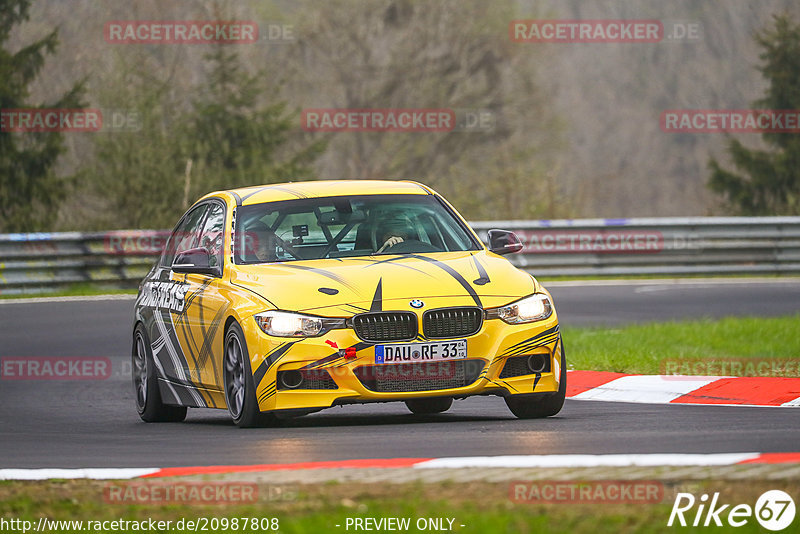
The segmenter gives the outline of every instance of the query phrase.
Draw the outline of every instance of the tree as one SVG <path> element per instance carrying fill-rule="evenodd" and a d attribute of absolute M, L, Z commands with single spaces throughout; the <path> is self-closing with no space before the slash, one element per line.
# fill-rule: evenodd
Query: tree
<path fill-rule="evenodd" d="M 98 99 L 102 109 L 122 109 L 136 113 L 137 127 L 95 134 L 84 164 L 75 175 L 76 188 L 74 194 L 82 200 L 76 208 L 79 212 L 80 227 L 84 229 L 149 228 L 170 228 L 185 209 L 182 202 L 184 185 L 183 175 L 186 163 L 178 153 L 179 120 L 181 107 L 170 86 L 169 78 L 162 80 L 147 71 L 130 68 L 122 61 L 114 72 L 120 76 L 99 90 Z"/>
<path fill-rule="evenodd" d="M 0 132 L 0 232 L 22 232 L 46 229 L 51 225 L 57 215 L 59 203 L 64 196 L 65 180 L 54 173 L 54 166 L 59 156 L 64 152 L 63 135 L 57 132 L 22 133 Z M 39 106 L 28 103 L 29 92 L 28 87 L 38 76 L 45 63 L 46 56 L 54 53 L 58 45 L 57 29 L 13 54 L 5 49 L 13 27 L 29 19 L 30 0 L 4 0 L 0 5 L 0 110 L 27 108 L 79 108 L 83 106 L 82 98 L 84 85 L 82 81 L 75 84 L 69 91 L 54 102 Z"/>
<path fill-rule="evenodd" d="M 532 196 L 542 190 L 554 167 L 552 159 L 562 146 L 560 123 L 536 84 L 538 57 L 532 48 L 509 43 L 508 22 L 516 17 L 514 1 L 447 0 L 435 2 L 396 0 L 356 3 L 341 0 L 329 2 L 305 2 L 304 21 L 296 32 L 301 35 L 285 58 L 292 96 L 307 108 L 366 109 L 454 109 L 459 127 L 449 132 L 352 132 L 318 133 L 330 141 L 330 148 L 323 157 L 323 178 L 388 179 L 417 179 L 433 187 L 450 199 L 470 218 L 560 216 Z M 488 127 L 467 128 L 466 116 L 474 118 L 485 113 L 491 118 Z M 562 207 L 570 203 L 568 195 L 560 195 Z"/>
<path fill-rule="evenodd" d="M 249 74 L 243 68 L 236 53 L 223 46 L 217 46 L 207 59 L 212 64 L 206 89 L 193 104 L 193 113 L 189 116 L 185 130 L 192 133 L 184 137 L 181 149 L 184 161 L 192 160 L 194 188 L 200 192 L 308 178 L 312 172 L 308 166 L 324 149 L 325 141 L 318 141 L 295 151 L 286 151 L 290 131 L 296 126 L 296 117 L 289 113 L 284 102 L 273 103 L 266 106 L 259 105 L 259 99 L 265 91 L 261 81 L 267 78 L 266 73 Z"/>
<path fill-rule="evenodd" d="M 709 162 L 711 173 L 708 186 L 714 191 L 723 195 L 735 211 L 744 215 L 800 215 L 800 135 L 787 133 L 765 133 L 761 136 L 770 149 L 766 150 L 749 149 L 736 139 L 729 139 L 727 150 L 734 165 L 743 175 L 724 169 L 713 157 Z M 800 110 L 800 27 L 787 15 L 774 16 L 774 26 L 756 34 L 756 42 L 764 50 L 760 56 L 763 63 L 759 70 L 770 85 L 764 97 L 754 103 L 755 108 L 777 110 Z"/>
<path fill-rule="evenodd" d="M 119 57 L 118 78 L 99 97 L 104 108 L 136 108 L 141 120 L 141 130 L 110 133 L 94 137 L 94 158 L 77 174 L 83 186 L 82 195 L 102 198 L 105 205 L 94 214 L 92 223 L 84 226 L 103 228 L 169 228 L 192 202 L 204 194 L 215 190 L 308 178 L 312 177 L 309 165 L 325 147 L 323 142 L 307 144 L 290 138 L 292 128 L 299 130 L 296 119 L 283 102 L 264 105 L 263 101 L 275 98 L 264 83 L 265 75 L 246 73 L 235 53 L 226 50 L 225 45 L 219 45 L 205 58 L 208 71 L 195 86 L 176 88 L 176 78 L 168 68 L 166 73 L 134 68 L 147 60 L 146 56 Z M 198 94 L 195 99 L 187 99 L 185 94 Z M 176 65 L 183 56 L 179 54 L 174 57 Z"/>

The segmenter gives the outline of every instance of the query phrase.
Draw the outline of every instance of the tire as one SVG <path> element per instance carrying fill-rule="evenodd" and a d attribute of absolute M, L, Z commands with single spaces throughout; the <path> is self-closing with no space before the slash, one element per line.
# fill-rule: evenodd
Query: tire
<path fill-rule="evenodd" d="M 441 413 L 447 411 L 453 404 L 453 397 L 438 397 L 434 398 L 429 398 L 411 399 L 404 402 L 411 412 L 419 415 Z"/>
<path fill-rule="evenodd" d="M 143 325 L 139 323 L 134 330 L 132 352 L 132 376 L 137 410 L 141 419 L 146 422 L 179 422 L 185 419 L 188 407 L 167 405 L 162 402 L 158 384 L 158 377 L 148 337 Z"/>
<path fill-rule="evenodd" d="M 255 388 L 245 338 L 240 326 L 234 322 L 229 328 L 225 337 L 223 362 L 225 394 L 226 405 L 233 421 L 239 428 L 249 428 L 263 426 L 271 422 L 274 418 L 269 414 L 265 414 L 260 411 L 256 397 Z"/>
<path fill-rule="evenodd" d="M 565 353 L 562 341 L 561 366 L 559 388 L 555 394 L 543 398 L 535 396 L 521 395 L 514 395 L 504 398 L 509 409 L 517 418 L 524 419 L 542 418 L 556 415 L 561 411 L 566 397 L 566 389 L 567 377 Z"/>

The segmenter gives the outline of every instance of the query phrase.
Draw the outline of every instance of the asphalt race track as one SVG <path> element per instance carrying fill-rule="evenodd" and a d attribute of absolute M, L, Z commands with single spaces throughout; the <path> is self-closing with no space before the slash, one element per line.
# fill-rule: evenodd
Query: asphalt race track
<path fill-rule="evenodd" d="M 513 418 L 501 398 L 483 397 L 458 401 L 446 415 L 412 416 L 401 403 L 340 407 L 290 421 L 273 428 L 242 430 L 235 428 L 224 411 L 190 410 L 186 423 L 149 425 L 140 422 L 133 405 L 129 361 L 132 299 L 55 302 L 0 302 L 0 356 L 105 356 L 112 359 L 113 377 L 100 381 L 26 381 L 0 380 L 0 467 L 150 467 L 297 462 L 367 458 L 576 453 L 735 452 L 795 452 L 800 441 L 800 409 L 709 406 L 675 406 L 569 401 L 559 416 L 545 420 L 523 421 Z M 800 284 L 797 280 L 738 282 L 713 283 L 701 281 L 671 285 L 648 281 L 632 285 L 553 285 L 552 291 L 563 324 L 621 324 L 638 321 L 735 315 L 771 316 L 800 313 Z"/>

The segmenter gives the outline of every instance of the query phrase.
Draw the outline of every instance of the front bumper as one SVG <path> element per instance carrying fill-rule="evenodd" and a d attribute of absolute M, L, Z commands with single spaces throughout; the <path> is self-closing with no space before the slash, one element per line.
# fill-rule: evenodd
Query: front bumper
<path fill-rule="evenodd" d="M 295 339 L 267 336 L 250 316 L 242 325 L 247 339 L 259 407 L 263 411 L 287 410 L 312 411 L 342 404 L 395 401 L 426 397 L 447 396 L 458 398 L 490 394 L 506 396 L 555 393 L 559 387 L 562 348 L 556 311 L 549 318 L 533 323 L 512 326 L 498 319 L 486 320 L 477 334 L 467 337 L 467 359 L 448 362 L 431 362 L 424 364 L 403 364 L 403 368 L 389 369 L 386 364 L 376 366 L 374 343 L 363 342 L 352 329 L 337 329 L 319 337 Z M 278 372 L 300 371 L 302 375 L 314 377 L 307 384 L 314 388 L 288 389 L 277 382 Z M 546 364 L 540 372 L 534 372 L 524 366 L 529 355 L 540 355 L 536 361 Z"/>

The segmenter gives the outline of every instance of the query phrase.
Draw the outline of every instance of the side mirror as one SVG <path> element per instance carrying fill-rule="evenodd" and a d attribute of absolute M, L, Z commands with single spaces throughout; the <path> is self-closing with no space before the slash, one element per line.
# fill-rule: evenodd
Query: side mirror
<path fill-rule="evenodd" d="M 171 267 L 172 271 L 178 273 L 196 274 L 217 275 L 218 271 L 217 267 L 211 266 L 211 253 L 205 248 L 201 247 L 187 250 L 177 254 Z"/>
<path fill-rule="evenodd" d="M 489 250 L 497 254 L 502 255 L 520 252 L 523 248 L 523 244 L 519 237 L 514 233 L 509 231 L 503 230 L 493 229 L 488 231 L 489 245 Z"/>

